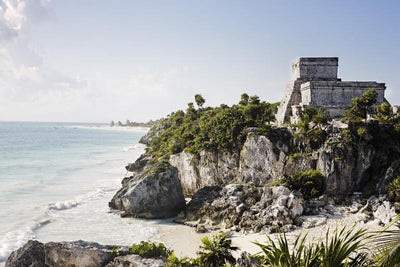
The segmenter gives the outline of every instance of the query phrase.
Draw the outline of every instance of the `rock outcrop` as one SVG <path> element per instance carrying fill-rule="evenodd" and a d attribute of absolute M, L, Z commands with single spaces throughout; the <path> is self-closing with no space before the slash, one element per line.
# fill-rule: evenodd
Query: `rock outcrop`
<path fill-rule="evenodd" d="M 29 240 L 24 246 L 13 252 L 9 257 L 6 262 L 5 267 L 45 267 L 45 251 L 44 244 L 37 241 Z"/>
<path fill-rule="evenodd" d="M 284 226 L 286 230 L 295 224 L 297 218 L 303 214 L 304 206 L 304 201 L 302 195 L 298 192 L 294 191 L 292 192 L 287 188 L 283 186 L 273 187 L 260 187 L 253 184 L 229 184 L 222 188 L 218 187 L 205 187 L 197 192 L 187 206 L 186 211 L 179 215 L 176 221 L 191 226 L 196 227 L 198 231 L 224 229 L 251 231 L 273 231 Z"/>
<path fill-rule="evenodd" d="M 178 172 L 176 168 L 169 165 L 167 166 L 148 166 L 138 173 L 136 173 L 132 176 L 124 179 L 122 182 L 122 188 L 117 192 L 109 203 L 111 208 L 123 211 L 125 215 L 130 216 L 144 218 L 162 218 L 173 217 L 185 207 L 185 202 L 180 181 L 178 177 Z"/>
<path fill-rule="evenodd" d="M 69 267 L 73 266 L 78 267 L 94 267 L 105 266 L 109 267 L 150 266 L 158 267 L 165 266 L 163 259 L 144 259 L 137 255 L 130 254 L 128 247 L 105 246 L 97 243 L 81 241 L 69 242 L 50 242 L 45 244 L 30 240 L 23 247 L 13 252 L 9 257 L 4 267 Z"/>

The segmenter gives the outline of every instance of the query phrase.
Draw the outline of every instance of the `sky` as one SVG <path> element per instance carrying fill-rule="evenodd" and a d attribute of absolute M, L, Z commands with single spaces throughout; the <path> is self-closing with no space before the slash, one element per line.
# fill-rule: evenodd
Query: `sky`
<path fill-rule="evenodd" d="M 297 57 L 332 56 L 339 57 L 339 77 L 343 80 L 375 81 L 387 83 L 386 97 L 391 104 L 400 104 L 400 1 L 341 0 L 333 1 L 306 0 L 302 1 L 254 0 L 247 1 L 227 0 L 153 0 L 112 0 L 0 0 L 0 121 L 108 122 L 112 120 L 145 121 L 162 117 L 178 109 L 185 109 L 196 93 L 201 93 L 206 100 L 206 105 L 234 104 L 238 102 L 241 94 L 257 95 L 266 102 L 277 102 L 281 100 L 286 85 L 291 79 L 291 64 Z"/>

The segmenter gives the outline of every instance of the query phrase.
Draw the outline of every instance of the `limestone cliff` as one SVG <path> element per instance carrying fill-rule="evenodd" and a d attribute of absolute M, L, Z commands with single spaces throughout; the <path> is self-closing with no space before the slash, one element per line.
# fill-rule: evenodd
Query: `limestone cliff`
<path fill-rule="evenodd" d="M 110 202 L 110 206 L 124 211 L 128 215 L 148 218 L 173 216 L 183 209 L 184 205 L 182 193 L 186 196 L 192 196 L 199 190 L 207 186 L 223 186 L 233 183 L 253 183 L 260 186 L 276 183 L 283 179 L 289 179 L 298 173 L 312 169 L 321 171 L 324 178 L 324 185 L 325 193 L 339 198 L 357 192 L 362 192 L 366 195 L 384 193 L 385 185 L 392 180 L 399 167 L 400 146 L 396 139 L 385 138 L 385 127 L 372 122 L 366 125 L 367 131 L 363 136 L 351 141 L 346 136 L 346 125 L 334 122 L 323 126 L 312 124 L 310 130 L 321 131 L 323 138 L 317 142 L 312 142 L 306 137 L 300 135 L 298 129 L 294 127 L 286 127 L 272 128 L 262 135 L 257 129 L 250 129 L 240 152 L 212 151 L 201 151 L 197 156 L 184 151 L 170 156 L 169 161 L 163 163 L 166 167 L 165 171 L 157 174 L 149 171 L 154 163 L 149 155 L 144 155 L 135 162 L 126 168 L 135 173 L 132 177 L 124 179 L 122 188 Z"/>

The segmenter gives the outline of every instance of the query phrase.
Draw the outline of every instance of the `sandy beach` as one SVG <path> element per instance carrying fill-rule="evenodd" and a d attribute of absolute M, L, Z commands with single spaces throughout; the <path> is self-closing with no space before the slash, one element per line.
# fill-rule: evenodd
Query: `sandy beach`
<path fill-rule="evenodd" d="M 163 242 L 168 247 L 174 250 L 175 254 L 179 256 L 197 257 L 196 253 L 201 243 L 201 238 L 205 236 L 211 237 L 219 232 L 218 231 L 199 234 L 195 232 L 195 228 L 175 223 L 170 220 L 164 220 L 156 222 L 150 222 L 149 224 L 157 229 L 158 233 L 151 241 Z M 307 242 L 318 242 L 324 239 L 328 229 L 332 232 L 337 228 L 341 228 L 345 226 L 349 229 L 354 225 L 356 229 L 363 228 L 372 231 L 377 231 L 383 228 L 376 219 L 363 223 L 364 213 L 356 213 L 354 214 L 337 214 L 326 220 L 325 224 L 307 229 L 300 227 L 292 231 L 285 233 L 288 240 L 292 243 L 299 234 L 304 234 L 308 233 Z M 266 243 L 267 239 L 267 235 L 276 241 L 279 234 L 250 233 L 230 232 L 233 246 L 237 246 L 239 250 L 234 252 L 234 256 L 239 257 L 241 252 L 245 251 L 251 254 L 255 254 L 261 251 L 259 247 L 252 242 Z"/>

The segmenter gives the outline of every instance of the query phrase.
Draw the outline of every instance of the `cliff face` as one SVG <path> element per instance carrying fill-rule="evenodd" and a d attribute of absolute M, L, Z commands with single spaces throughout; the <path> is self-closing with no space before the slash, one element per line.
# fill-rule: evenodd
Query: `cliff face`
<path fill-rule="evenodd" d="M 355 140 L 345 137 L 343 124 L 338 126 L 333 123 L 323 127 L 324 139 L 318 143 L 311 143 L 305 137 L 301 138 L 294 128 L 288 127 L 274 128 L 264 135 L 259 135 L 255 129 L 249 132 L 240 152 L 202 151 L 197 155 L 183 152 L 170 156 L 167 169 L 167 173 L 152 175 L 146 170 L 151 165 L 149 156 L 143 156 L 134 163 L 129 165 L 127 169 L 135 172 L 132 177 L 124 179 L 123 187 L 112 200 L 110 206 L 124 211 L 129 215 L 148 218 L 172 216 L 184 208 L 183 198 L 177 191 L 181 191 L 185 196 L 192 196 L 199 190 L 207 186 L 216 186 L 221 187 L 233 183 L 252 183 L 258 186 L 271 185 L 276 183 L 282 179 L 289 179 L 298 173 L 307 171 L 311 169 L 320 170 L 324 178 L 324 190 L 327 195 L 343 197 L 354 192 L 362 192 L 367 194 L 378 193 L 384 193 L 386 184 L 392 180 L 399 167 L 400 147 L 396 140 L 382 142 L 385 131 L 383 126 L 370 124 L 366 135 Z M 171 203 L 164 207 L 157 209 L 158 204 L 151 205 L 153 198 L 160 203 Z M 161 185 L 160 179 L 169 183 Z M 162 216 L 156 216 L 157 212 L 162 212 Z"/>
<path fill-rule="evenodd" d="M 268 184 L 275 180 L 287 177 L 291 177 L 297 173 L 311 169 L 320 169 L 325 178 L 326 192 L 333 195 L 346 195 L 358 191 L 377 191 L 381 194 L 384 189 L 381 184 L 388 168 L 395 159 L 395 155 L 383 148 L 371 146 L 368 142 L 361 142 L 357 144 L 338 144 L 334 147 L 328 142 L 321 145 L 318 149 L 314 149 L 309 152 L 292 153 L 288 150 L 296 143 L 292 137 L 286 145 L 282 140 L 277 141 L 261 135 L 252 135 L 247 138 L 240 153 L 201 152 L 199 158 L 186 152 L 182 152 L 172 156 L 169 161 L 171 165 L 177 168 L 183 191 L 185 195 L 192 195 L 198 190 L 206 186 L 222 186 L 232 182 L 241 183 L 254 183 L 260 185 Z M 333 132 L 327 139 L 333 142 L 337 139 L 339 134 Z M 393 146 L 393 151 L 399 149 Z"/>

